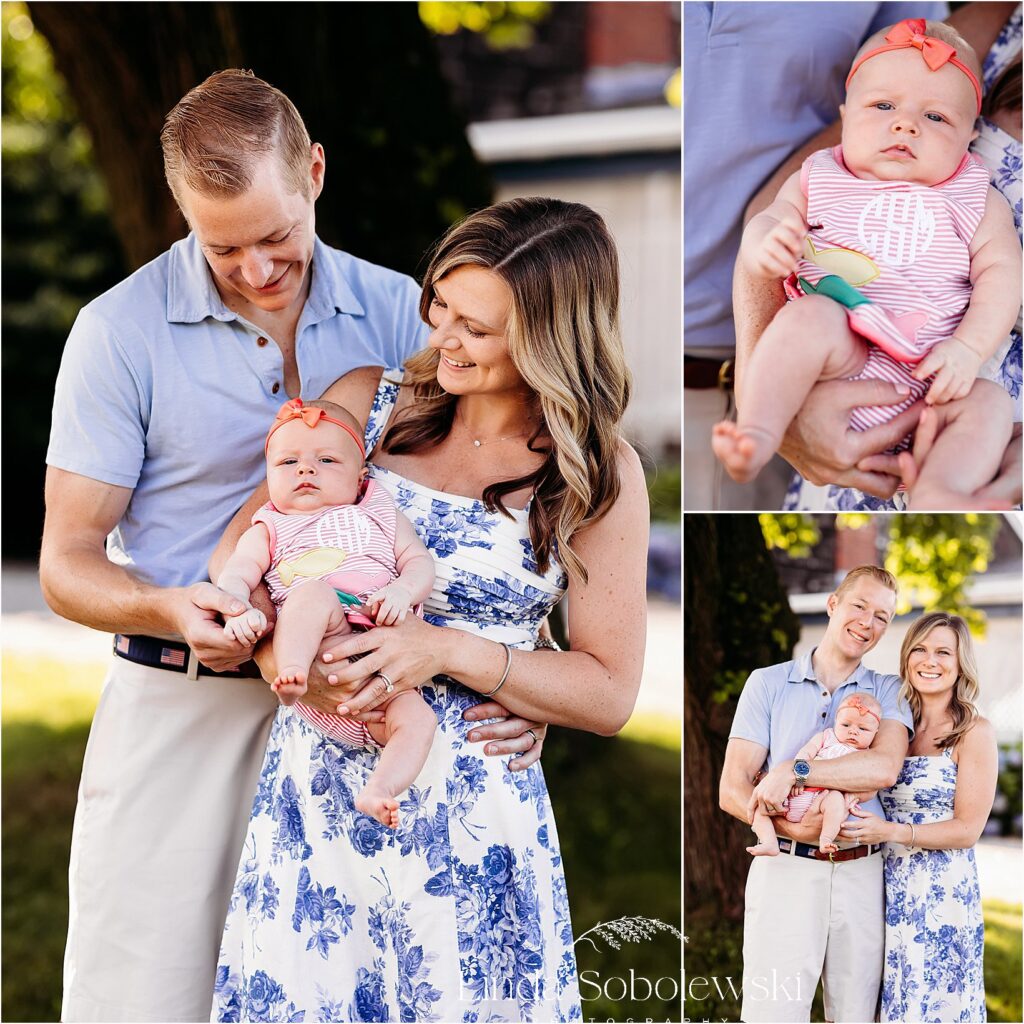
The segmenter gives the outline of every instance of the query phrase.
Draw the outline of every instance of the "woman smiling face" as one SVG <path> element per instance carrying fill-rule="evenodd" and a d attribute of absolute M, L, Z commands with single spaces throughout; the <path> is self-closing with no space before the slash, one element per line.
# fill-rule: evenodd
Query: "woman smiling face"
<path fill-rule="evenodd" d="M 915 691 L 923 697 L 936 695 L 953 690 L 960 674 L 957 634 L 947 626 L 937 626 L 914 644 L 908 653 L 906 665 L 906 678 Z"/>
<path fill-rule="evenodd" d="M 441 354 L 436 373 L 438 382 L 450 394 L 496 394 L 526 390 L 526 386 L 511 359 L 505 334 L 512 297 L 507 284 L 493 271 L 477 266 L 465 265 L 456 268 L 434 283 L 429 318 L 433 330 L 427 343 Z"/>

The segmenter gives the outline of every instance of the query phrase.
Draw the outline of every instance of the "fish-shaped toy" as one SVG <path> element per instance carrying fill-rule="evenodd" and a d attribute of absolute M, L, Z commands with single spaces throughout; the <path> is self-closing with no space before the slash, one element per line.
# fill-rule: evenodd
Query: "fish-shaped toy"
<path fill-rule="evenodd" d="M 335 547 L 323 547 L 309 550 L 292 561 L 281 561 L 277 567 L 282 584 L 287 588 L 296 577 L 320 577 L 340 567 L 349 555 L 346 551 Z"/>
<path fill-rule="evenodd" d="M 804 240 L 804 258 L 824 270 L 839 277 L 852 287 L 862 287 L 880 276 L 880 269 L 870 258 L 854 250 L 843 248 L 832 248 L 816 249 L 809 237 Z"/>

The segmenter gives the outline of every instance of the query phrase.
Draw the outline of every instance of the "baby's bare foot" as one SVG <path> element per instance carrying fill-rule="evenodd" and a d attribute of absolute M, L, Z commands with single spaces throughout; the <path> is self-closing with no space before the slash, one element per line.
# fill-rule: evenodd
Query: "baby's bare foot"
<path fill-rule="evenodd" d="M 754 479 L 776 450 L 767 435 L 741 428 L 733 421 L 721 421 L 713 427 L 712 446 L 715 453 L 733 479 L 740 483 L 744 483 Z"/>
<path fill-rule="evenodd" d="M 779 848 L 777 844 L 770 844 L 762 842 L 746 848 L 747 852 L 753 856 L 778 856 L 780 852 Z"/>
<path fill-rule="evenodd" d="M 819 844 L 819 852 L 824 853 L 833 853 L 838 852 L 838 845 L 833 841 L 822 838 Z"/>
<path fill-rule="evenodd" d="M 272 690 L 277 694 L 282 703 L 288 706 L 292 705 L 307 692 L 306 670 L 299 666 L 286 666 L 280 670 L 271 686 Z"/>
<path fill-rule="evenodd" d="M 383 788 L 375 786 L 371 783 L 366 786 L 355 798 L 355 806 L 361 812 L 374 818 L 387 827 L 393 829 L 397 829 L 399 822 L 399 802 Z"/>

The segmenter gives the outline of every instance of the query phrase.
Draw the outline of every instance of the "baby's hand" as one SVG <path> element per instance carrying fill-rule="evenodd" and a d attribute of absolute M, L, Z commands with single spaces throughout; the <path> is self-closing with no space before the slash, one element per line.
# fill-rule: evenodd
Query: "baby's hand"
<path fill-rule="evenodd" d="M 753 272 L 765 278 L 784 278 L 795 271 L 803 249 L 803 243 L 807 233 L 807 229 L 804 223 L 795 219 L 787 219 L 776 222 L 765 235 L 756 250 L 750 254 L 749 261 Z"/>
<path fill-rule="evenodd" d="M 364 603 L 368 613 L 378 625 L 394 625 L 403 622 L 412 604 L 411 595 L 404 587 L 397 583 L 391 583 L 370 596 Z"/>
<path fill-rule="evenodd" d="M 935 374 L 925 399 L 927 404 L 942 404 L 965 397 L 969 393 L 978 374 L 982 359 L 971 347 L 957 337 L 953 336 L 937 344 L 913 371 L 914 378 L 922 381 Z"/>
<path fill-rule="evenodd" d="M 251 646 L 262 636 L 267 627 L 267 620 L 263 612 L 255 608 L 250 608 L 238 615 L 229 617 L 225 620 L 224 633 L 246 646 Z"/>

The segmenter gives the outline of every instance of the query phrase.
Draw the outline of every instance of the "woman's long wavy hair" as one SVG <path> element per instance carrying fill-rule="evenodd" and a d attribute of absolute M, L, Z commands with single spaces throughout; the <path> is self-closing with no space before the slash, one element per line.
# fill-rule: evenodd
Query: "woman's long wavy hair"
<path fill-rule="evenodd" d="M 419 312 L 428 323 L 435 283 L 457 268 L 471 264 L 497 273 L 512 292 L 505 336 L 511 361 L 535 396 L 542 420 L 528 442 L 529 450 L 546 454 L 538 470 L 514 479 L 497 480 L 484 489 L 483 502 L 509 516 L 503 497 L 528 486 L 534 492 L 528 516 L 531 540 L 539 570 L 546 572 L 554 555 L 569 573 L 586 582 L 588 572 L 571 545 L 576 532 L 599 519 L 617 499 L 620 487 L 617 459 L 622 417 L 629 399 L 631 385 L 619 331 L 619 277 L 616 247 L 601 217 L 585 205 L 544 198 L 520 198 L 497 204 L 474 213 L 448 231 L 437 246 L 425 275 Z M 413 388 L 416 400 L 384 435 L 383 450 L 396 454 L 418 452 L 434 446 L 449 435 L 458 397 L 444 391 L 436 381 L 439 352 L 428 348 L 406 361 L 406 384 Z"/>
<path fill-rule="evenodd" d="M 909 681 L 909 655 L 913 648 L 937 627 L 946 627 L 953 631 L 957 638 L 958 678 L 950 696 L 949 710 L 953 725 L 950 732 L 935 742 L 939 749 L 952 749 L 973 725 L 978 716 L 976 701 L 980 693 L 977 666 L 972 642 L 967 624 L 961 617 L 941 612 L 933 612 L 921 616 L 910 627 L 901 646 L 899 671 L 902 682 L 899 696 L 910 705 L 916 730 L 921 720 L 922 701 L 920 697 Z"/>

